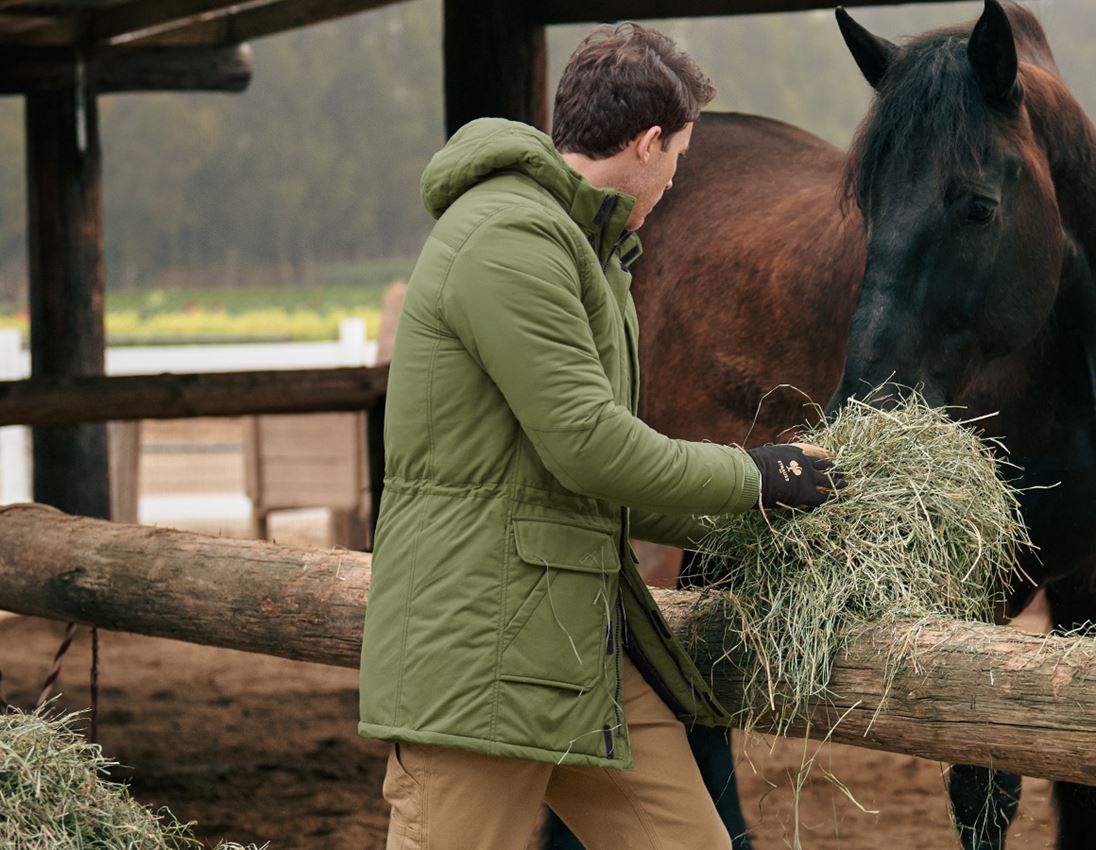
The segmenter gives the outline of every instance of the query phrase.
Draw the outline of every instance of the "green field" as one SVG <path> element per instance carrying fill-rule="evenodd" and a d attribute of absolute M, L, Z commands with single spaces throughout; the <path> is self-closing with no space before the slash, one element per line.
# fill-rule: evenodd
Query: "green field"
<path fill-rule="evenodd" d="M 112 344 L 171 342 L 187 339 L 199 340 L 248 339 L 308 341 L 337 339 L 339 323 L 344 318 L 364 318 L 368 337 L 377 337 L 382 294 L 391 281 L 409 276 L 413 260 L 386 260 L 333 266 L 325 269 L 320 282 L 305 286 L 249 287 L 225 287 L 179 290 L 152 290 L 144 292 L 108 292 L 106 299 L 106 322 L 108 338 Z M 17 327 L 25 333 L 30 329 L 27 307 L 8 307 L 0 308 L 0 327 Z"/>

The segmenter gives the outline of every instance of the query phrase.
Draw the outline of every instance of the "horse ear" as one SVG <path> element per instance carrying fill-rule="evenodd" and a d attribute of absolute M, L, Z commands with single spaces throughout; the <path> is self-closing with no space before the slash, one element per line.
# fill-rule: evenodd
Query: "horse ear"
<path fill-rule="evenodd" d="M 1019 104 L 1021 91 L 1018 79 L 1018 62 L 1015 42 L 1011 25 L 1004 9 L 997 0 L 985 0 L 985 8 L 972 33 L 968 45 L 968 56 L 974 70 L 983 95 L 991 105 L 1016 108 Z"/>
<path fill-rule="evenodd" d="M 839 6 L 835 11 L 837 22 L 847 45 L 862 73 L 872 87 L 877 89 L 898 50 L 897 45 L 885 39 L 876 36 L 854 20 L 843 7 Z"/>

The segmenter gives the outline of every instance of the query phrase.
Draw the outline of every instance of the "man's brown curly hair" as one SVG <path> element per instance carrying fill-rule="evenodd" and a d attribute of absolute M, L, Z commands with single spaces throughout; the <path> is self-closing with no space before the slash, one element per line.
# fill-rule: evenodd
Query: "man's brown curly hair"
<path fill-rule="evenodd" d="M 609 157 L 621 150 L 639 133 L 655 125 L 662 127 L 664 146 L 669 137 L 697 118 L 701 109 L 715 97 L 715 87 L 690 57 L 677 49 L 669 37 L 631 22 L 614 25 L 600 25 L 584 38 L 570 58 L 556 93 L 552 138 L 559 151 L 579 153 L 597 159 Z"/>

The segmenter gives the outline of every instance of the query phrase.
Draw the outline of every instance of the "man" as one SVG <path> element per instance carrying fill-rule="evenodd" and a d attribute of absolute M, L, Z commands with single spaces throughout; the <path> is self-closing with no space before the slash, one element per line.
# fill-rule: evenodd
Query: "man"
<path fill-rule="evenodd" d="M 706 533 L 696 516 L 740 512 L 759 505 L 819 505 L 834 484 L 831 464 L 810 446 L 774 446 L 753 450 L 668 439 L 638 420 L 637 330 L 628 269 L 641 251 L 635 231 L 670 187 L 701 107 L 715 94 L 710 82 L 666 37 L 633 24 L 596 28 L 574 53 L 558 87 L 553 140 L 524 124 L 485 118 L 463 127 L 427 166 L 422 182 L 423 200 L 437 220 L 409 283 L 392 361 L 385 422 L 386 475 L 362 651 L 360 735 L 393 741 L 383 793 L 392 807 L 388 848 L 523 850 L 544 799 L 590 848 L 730 848 L 731 844 L 690 753 L 684 724 L 726 722 L 726 713 L 667 626 L 636 570 L 629 536 L 686 547 Z"/>

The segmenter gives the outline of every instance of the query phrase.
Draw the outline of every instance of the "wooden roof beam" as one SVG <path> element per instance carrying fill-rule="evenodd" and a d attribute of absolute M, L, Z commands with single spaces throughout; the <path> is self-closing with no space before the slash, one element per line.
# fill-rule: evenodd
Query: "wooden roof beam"
<path fill-rule="evenodd" d="M 262 5 L 232 11 L 220 16 L 209 16 L 182 26 L 129 39 L 129 44 L 188 45 L 205 45 L 239 43 L 362 12 L 403 0 L 273 0 Z"/>
<path fill-rule="evenodd" d="M 194 22 L 206 14 L 226 14 L 234 5 L 224 0 L 130 0 L 124 3 L 97 11 L 91 18 L 88 35 L 93 43 L 127 43 L 143 33 L 155 33 Z M 235 5 L 246 6 L 255 4 L 255 0 Z"/>
<path fill-rule="evenodd" d="M 221 47 L 130 47 L 112 48 L 91 53 L 85 61 L 84 80 L 90 90 L 99 93 L 150 91 L 206 91 L 241 92 L 248 86 L 252 73 L 252 52 L 246 44 Z M 7 47 L 0 51 L 0 94 L 23 94 L 69 88 L 73 87 L 76 71 L 76 56 L 72 48 L 50 47 Z"/>
<path fill-rule="evenodd" d="M 226 0 L 131 0 L 92 12 L 78 25 L 72 17 L 61 17 L 37 24 L 34 28 L 0 33 L 0 39 L 8 45 L 49 46 L 74 45 L 77 41 L 91 45 L 120 45 L 205 46 L 235 44 L 380 7 L 401 0 L 249 0 L 233 3 Z"/>
<path fill-rule="evenodd" d="M 18 32 L 4 31 L 1 37 L 5 43 L 41 46 L 68 46 L 79 43 L 91 46 L 111 43 L 115 40 L 130 34 L 167 26 L 187 23 L 203 13 L 214 11 L 227 12 L 233 5 L 231 0 L 127 0 L 118 4 L 99 7 L 72 6 L 70 13 L 54 12 L 51 20 L 32 29 Z M 12 5 L 7 8 L 7 15 L 21 10 L 18 5 Z M 253 3 L 264 0 L 248 0 Z"/>
<path fill-rule="evenodd" d="M 836 0 L 593 0 L 545 0 L 534 5 L 540 22 L 546 24 L 574 23 L 600 21 L 695 17 L 832 9 L 837 4 Z M 842 0 L 842 4 L 849 7 L 872 5 L 894 5 L 912 0 Z M 953 0 L 919 0 L 919 2 L 950 2 Z"/>
<path fill-rule="evenodd" d="M 0 29 L 7 33 L 20 33 L 32 30 L 53 26 L 57 20 L 49 17 L 20 15 L 0 10 Z"/>
<path fill-rule="evenodd" d="M 0 13 L 6 19 L 0 26 L 0 49 L 5 51 L 12 47 L 21 46 L 49 47 L 71 45 L 75 42 L 77 29 L 76 21 L 73 17 L 55 18 L 27 18 L 14 26 L 9 25 L 8 20 L 13 15 L 11 10 Z"/>
<path fill-rule="evenodd" d="M 30 29 L 4 32 L 0 36 L 5 43 L 41 46 L 66 46 L 78 43 L 90 46 L 124 44 L 139 38 L 152 38 L 159 34 L 198 23 L 239 10 L 262 5 L 270 0 L 158 0 L 127 0 L 121 3 L 93 8 L 73 7 L 73 14 L 55 13 L 52 18 Z M 10 15 L 23 10 L 17 6 L 10 6 L 5 13 Z"/>

